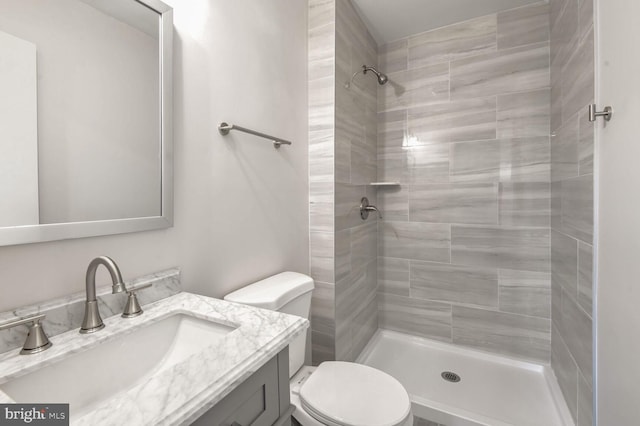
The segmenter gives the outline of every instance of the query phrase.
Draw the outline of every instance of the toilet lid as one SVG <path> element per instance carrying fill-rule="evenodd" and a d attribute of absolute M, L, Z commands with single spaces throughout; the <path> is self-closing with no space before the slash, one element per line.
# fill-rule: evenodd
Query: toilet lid
<path fill-rule="evenodd" d="M 379 370 L 363 365 L 349 362 L 331 361 L 321 363 L 302 386 L 299 394 L 304 409 L 313 417 L 322 423 L 334 426 L 396 426 L 402 424 L 410 414 L 411 404 L 408 394 L 401 384 L 393 377 Z"/>

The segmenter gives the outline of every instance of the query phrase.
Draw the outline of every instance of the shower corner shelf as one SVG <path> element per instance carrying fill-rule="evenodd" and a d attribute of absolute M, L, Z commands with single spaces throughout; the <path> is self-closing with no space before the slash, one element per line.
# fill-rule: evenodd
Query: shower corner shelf
<path fill-rule="evenodd" d="M 378 187 L 392 187 L 399 186 L 402 184 L 399 182 L 372 182 L 368 184 L 369 186 Z"/>

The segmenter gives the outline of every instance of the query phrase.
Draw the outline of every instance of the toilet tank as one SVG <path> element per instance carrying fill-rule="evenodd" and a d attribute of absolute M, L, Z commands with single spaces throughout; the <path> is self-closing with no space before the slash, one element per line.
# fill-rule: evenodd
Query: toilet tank
<path fill-rule="evenodd" d="M 309 319 L 312 291 L 314 287 L 313 279 L 306 275 L 294 272 L 284 272 L 248 285 L 226 295 L 224 300 L 298 316 Z M 302 334 L 293 340 L 289 347 L 289 377 L 293 376 L 304 364 L 306 341 L 306 334 Z"/>

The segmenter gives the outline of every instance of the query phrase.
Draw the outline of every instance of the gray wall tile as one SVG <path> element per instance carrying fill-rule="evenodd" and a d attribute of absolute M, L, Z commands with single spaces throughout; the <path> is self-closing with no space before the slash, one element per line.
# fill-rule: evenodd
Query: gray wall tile
<path fill-rule="evenodd" d="M 559 328 L 561 324 L 562 316 L 562 296 L 564 292 L 562 288 L 558 283 L 554 281 L 552 276 L 551 291 L 551 315 L 552 323 L 554 327 Z"/>
<path fill-rule="evenodd" d="M 378 48 L 378 65 L 382 71 L 388 74 L 393 72 L 402 71 L 407 69 L 408 55 L 408 39 L 402 39 L 397 41 L 389 43 Z"/>
<path fill-rule="evenodd" d="M 310 182 L 309 196 L 310 208 L 310 231 L 330 232 L 333 228 L 334 220 L 334 191 L 332 182 Z"/>
<path fill-rule="evenodd" d="M 562 299 L 562 315 L 559 330 L 580 371 L 584 376 L 588 384 L 592 387 L 592 367 L 593 361 L 592 352 L 593 348 L 592 333 L 592 320 L 578 305 L 574 298 L 569 296 L 565 297 L 566 293 Z"/>
<path fill-rule="evenodd" d="M 551 180 L 556 181 L 578 176 L 579 172 L 578 143 L 578 122 L 576 117 L 563 123 L 554 136 L 551 137 Z"/>
<path fill-rule="evenodd" d="M 413 222 L 403 222 L 383 221 L 379 223 L 378 246 L 378 256 L 441 262 L 449 262 L 451 242 L 450 225 L 446 224 L 436 224 Z"/>
<path fill-rule="evenodd" d="M 440 143 L 418 146 L 402 146 L 400 141 L 397 147 L 383 146 L 378 146 L 378 181 L 409 183 L 444 183 L 449 181 L 449 143 Z"/>
<path fill-rule="evenodd" d="M 594 204 L 593 183 L 593 175 L 587 175 L 561 181 L 560 201 L 561 221 L 561 231 L 578 239 L 587 243 L 591 244 L 593 239 L 593 208 Z"/>
<path fill-rule="evenodd" d="M 579 372 L 567 347 L 561 337 L 555 326 L 552 331 L 551 354 L 551 366 L 554 372 L 568 407 L 575 422 L 577 418 L 577 385 Z"/>
<path fill-rule="evenodd" d="M 538 136 L 548 136 L 550 124 L 550 89 L 537 90 L 539 91 L 518 93 L 498 96 L 497 101 L 497 136 L 499 139 L 506 138 L 516 138 Z"/>
<path fill-rule="evenodd" d="M 579 114 L 578 143 L 579 175 L 593 174 L 594 142 L 594 136 L 595 124 L 588 120 L 588 114 Z"/>
<path fill-rule="evenodd" d="M 378 63 L 392 80 L 378 90 L 377 145 L 377 181 L 400 181 L 401 187 L 377 189 L 378 205 L 386 219 L 378 224 L 378 293 L 380 297 L 380 326 L 420 335 L 451 339 L 450 305 L 484 307 L 495 322 L 516 316 L 515 347 L 503 346 L 500 352 L 516 356 L 549 358 L 549 324 L 551 307 L 549 235 L 551 154 L 549 141 L 550 105 L 553 98 L 561 120 L 563 99 L 559 90 L 553 97 L 549 85 L 549 28 L 545 14 L 550 5 L 538 4 L 457 24 L 409 37 L 379 48 Z M 449 325 L 434 333 L 430 326 L 435 305 L 435 312 L 448 311 Z M 536 330 L 527 323 L 548 325 L 543 339 L 532 338 L 525 343 L 526 331 Z M 346 98 L 351 122 L 358 122 L 357 97 Z M 461 227 L 452 259 L 450 226 Z M 509 339 L 493 338 L 485 347 L 513 344 Z M 451 100 L 448 92 L 449 76 L 459 79 L 450 86 L 458 90 Z M 506 269 L 500 286 L 497 275 L 498 267 Z M 557 208 L 561 203 L 561 186 L 556 186 Z M 358 79 L 357 90 L 365 90 L 364 79 Z M 352 343 L 349 350 L 353 352 L 358 344 Z M 343 95 L 335 96 L 342 103 Z"/>
<path fill-rule="evenodd" d="M 411 297 L 419 298 L 497 308 L 498 304 L 498 275 L 497 270 L 484 268 L 462 266 L 446 264 L 411 261 L 410 268 L 410 275 Z"/>
<path fill-rule="evenodd" d="M 382 293 L 379 296 L 379 323 L 381 328 L 388 329 L 428 338 L 450 342 L 451 338 L 451 305 L 444 303 L 423 300 Z"/>
<path fill-rule="evenodd" d="M 584 38 L 589 36 L 589 31 L 593 28 L 594 18 L 594 0 L 578 0 L 578 12 L 579 34 L 580 39 L 584 39 Z"/>
<path fill-rule="evenodd" d="M 379 112 L 377 120 L 378 146 L 379 149 L 385 147 L 398 148 L 402 147 L 405 140 L 407 121 L 407 110 L 395 110 L 391 111 Z"/>
<path fill-rule="evenodd" d="M 410 261 L 405 259 L 400 259 L 384 257 L 378 257 L 378 291 L 384 293 L 392 294 L 409 297 L 410 293 L 409 272 L 409 267 Z"/>
<path fill-rule="evenodd" d="M 534 137 L 530 138 L 506 139 L 500 140 L 500 180 L 503 182 L 548 182 L 550 178 L 550 162 L 549 141 L 549 137 Z"/>
<path fill-rule="evenodd" d="M 508 183 L 500 183 L 499 196 L 499 224 L 509 226 L 519 226 L 550 227 L 550 184 L 546 182 L 524 182 Z"/>
<path fill-rule="evenodd" d="M 591 424 L 590 389 L 582 394 L 577 389 L 584 382 L 589 382 L 584 388 L 590 387 L 592 374 L 591 355 L 591 304 L 593 280 L 592 272 L 593 256 L 591 245 L 593 222 L 593 180 L 594 126 L 585 119 L 587 106 L 594 98 L 595 78 L 593 20 L 593 0 L 550 0 L 551 41 L 552 127 L 555 133 L 551 146 L 552 205 L 551 226 L 554 231 L 552 238 L 552 312 L 554 327 L 552 345 L 557 356 L 552 361 L 552 367 L 559 380 L 563 394 L 578 425 Z"/>
<path fill-rule="evenodd" d="M 409 190 L 405 185 L 400 186 L 380 187 L 377 194 L 378 206 L 379 209 L 382 213 L 385 220 L 394 221 L 408 221 L 409 217 Z"/>
<path fill-rule="evenodd" d="M 561 79 L 561 65 L 560 60 L 551 61 L 551 76 L 550 101 L 551 105 L 550 114 L 550 128 L 552 132 L 556 131 L 563 124 L 562 109 L 562 87 L 560 83 Z M 553 41 L 550 46 L 554 46 Z"/>
<path fill-rule="evenodd" d="M 452 309 L 453 327 L 453 342 L 476 348 L 543 362 L 548 362 L 549 358 L 550 330 L 550 323 L 548 319 L 524 316 L 454 305 Z"/>
<path fill-rule="evenodd" d="M 593 289 L 593 248 L 591 245 L 578 241 L 578 302 L 584 311 L 588 314 L 592 315 L 593 305 L 592 307 Z"/>
<path fill-rule="evenodd" d="M 334 178 L 334 171 L 333 164 L 334 160 L 333 145 L 333 131 L 326 131 L 310 131 L 309 152 L 309 171 L 310 175 L 309 178 L 310 182 L 333 182 Z"/>
<path fill-rule="evenodd" d="M 333 184 L 334 180 L 335 92 L 335 0 L 310 0 L 308 17 L 309 35 L 308 47 L 309 69 L 308 75 L 309 83 L 308 95 L 309 113 L 309 143 L 310 253 L 310 272 L 317 284 L 312 296 L 311 319 L 312 361 L 316 363 L 335 358 L 334 279 L 334 249 L 333 245 L 334 209 L 334 195 Z"/>
<path fill-rule="evenodd" d="M 360 199 L 364 196 L 365 192 L 364 186 L 360 185 L 353 185 L 346 183 L 334 183 L 335 189 L 335 205 L 333 214 L 335 215 L 335 230 L 339 231 L 363 224 L 359 212 Z"/>
<path fill-rule="evenodd" d="M 500 141 L 496 140 L 488 140 L 482 141 L 451 144 L 451 169 L 450 173 L 451 181 L 456 182 L 495 182 L 499 181 L 500 175 Z"/>
<path fill-rule="evenodd" d="M 418 222 L 453 223 L 484 224 L 498 224 L 497 201 L 498 189 L 496 184 L 476 183 L 446 184 L 416 185 L 412 187 L 409 193 L 409 217 L 411 221 Z"/>
<path fill-rule="evenodd" d="M 335 260 L 334 264 L 335 268 L 335 282 L 339 282 L 351 274 L 351 268 L 352 264 L 351 255 L 351 229 L 346 229 L 344 230 L 335 232 L 335 239 L 334 246 Z"/>
<path fill-rule="evenodd" d="M 354 354 L 354 339 L 356 335 L 370 335 L 368 329 L 377 329 L 377 260 L 373 261 L 359 269 L 352 269 L 351 275 L 336 284 L 336 292 L 335 296 L 336 306 L 335 314 L 337 335 L 336 340 L 336 359 L 341 360 L 353 361 L 359 352 Z M 361 321 L 355 322 L 356 316 Z M 375 308 L 373 313 L 370 311 Z"/>
<path fill-rule="evenodd" d="M 484 54 L 451 62 L 451 100 L 496 95 L 515 92 L 539 90 L 550 86 L 549 44 L 545 42 L 537 44 L 503 50 L 497 52 Z"/>
<path fill-rule="evenodd" d="M 485 52 L 491 52 L 496 50 L 496 42 L 497 20 L 496 15 L 490 15 L 485 17 L 470 20 L 413 36 L 408 38 L 409 44 L 408 60 L 410 68 L 420 67 L 429 64 L 449 61 L 479 54 Z"/>
<path fill-rule="evenodd" d="M 578 33 L 579 24 L 578 19 L 578 1 L 553 0 L 551 3 L 551 30 L 550 37 L 552 49 L 551 50 L 551 62 L 558 61 L 565 65 L 569 57 L 574 51 L 579 40 Z"/>
<path fill-rule="evenodd" d="M 500 269 L 499 272 L 499 307 L 500 311 L 551 319 L 551 278 L 550 273 L 542 272 L 520 271 Z"/>
<path fill-rule="evenodd" d="M 452 263 L 464 265 L 472 265 L 506 269 L 538 271 L 549 271 L 549 230 L 542 228 L 520 228 L 489 226 L 474 226 L 452 225 L 451 236 L 451 253 Z"/>
<path fill-rule="evenodd" d="M 331 360 L 335 359 L 335 331 L 334 308 L 335 304 L 334 291 L 334 284 L 324 283 L 320 281 L 316 280 L 314 284 L 315 288 L 312 294 L 311 313 L 312 357 L 313 364 L 316 365 L 326 360 Z"/>
<path fill-rule="evenodd" d="M 560 229 L 561 225 L 561 182 L 556 182 L 552 181 L 550 185 L 551 191 L 551 199 L 550 206 L 551 210 L 550 221 L 552 229 Z"/>
<path fill-rule="evenodd" d="M 335 279 L 334 272 L 334 234 L 331 232 L 310 232 L 310 271 L 313 278 L 320 281 L 332 283 Z"/>
<path fill-rule="evenodd" d="M 423 107 L 409 108 L 408 113 L 408 129 L 409 137 L 415 138 L 414 145 L 422 145 L 437 142 L 450 142 L 492 139 L 496 138 L 496 98 L 480 98 L 432 105 Z"/>
<path fill-rule="evenodd" d="M 387 74 L 390 80 L 387 84 L 378 87 L 378 110 L 381 111 L 400 109 L 410 106 L 426 105 L 449 100 L 449 63 L 441 63 Z"/>
<path fill-rule="evenodd" d="M 451 151 L 451 180 L 455 182 L 493 182 L 497 181 L 508 182 L 549 182 L 550 169 L 549 158 L 549 137 L 530 138 L 492 140 L 453 144 Z"/>
<path fill-rule="evenodd" d="M 591 387 L 580 373 L 578 376 L 578 395 L 577 418 L 577 426 L 593 426 L 593 392 Z"/>
<path fill-rule="evenodd" d="M 572 295 L 577 295 L 577 285 L 578 280 L 577 275 L 578 254 L 577 247 L 577 241 L 574 239 L 552 229 L 551 234 L 551 266 L 552 280 L 554 284 L 559 286 Z"/>
<path fill-rule="evenodd" d="M 549 3 L 543 3 L 530 6 L 523 7 L 500 13 L 497 16 L 497 41 L 498 49 L 503 49 L 547 41 L 550 39 L 549 7 Z"/>
<path fill-rule="evenodd" d="M 377 222 L 373 220 L 365 222 L 359 226 L 351 228 L 351 269 L 355 271 L 366 267 L 371 261 L 375 261 L 377 257 Z"/>
<path fill-rule="evenodd" d="M 579 112 L 585 112 L 584 107 L 590 103 L 595 96 L 595 75 L 593 34 L 592 31 L 572 54 L 567 63 L 566 68 L 563 72 L 562 76 L 563 104 L 563 117 L 570 117 Z"/>
<path fill-rule="evenodd" d="M 411 184 L 430 183 L 449 182 L 449 169 L 450 161 L 448 144 L 444 143 L 436 143 L 428 145 L 410 147 L 407 149 L 403 149 L 404 161 L 406 174 L 403 180 Z"/>
<path fill-rule="evenodd" d="M 378 329 L 378 303 L 376 294 L 374 291 L 361 301 L 362 309 L 357 310 L 352 320 L 352 351 L 349 360 L 354 361 L 359 355 Z"/>

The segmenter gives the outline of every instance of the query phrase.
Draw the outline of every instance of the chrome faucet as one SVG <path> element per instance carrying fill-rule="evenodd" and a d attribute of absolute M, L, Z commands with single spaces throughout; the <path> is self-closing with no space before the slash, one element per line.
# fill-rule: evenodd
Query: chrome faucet
<path fill-rule="evenodd" d="M 105 256 L 101 256 L 92 260 L 88 267 L 86 275 L 86 298 L 84 318 L 79 332 L 84 334 L 95 332 L 105 327 L 102 319 L 99 313 L 96 292 L 95 278 L 97 269 L 100 265 L 104 265 L 107 269 L 112 279 L 112 294 L 120 293 L 127 290 L 124 283 L 119 269 L 115 262 L 110 258 Z"/>

